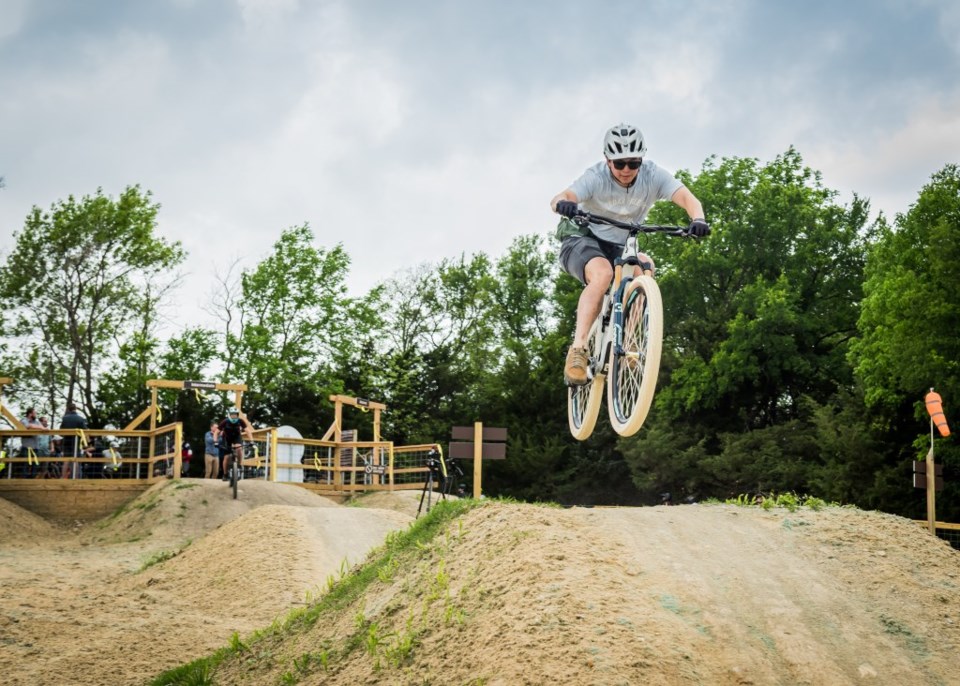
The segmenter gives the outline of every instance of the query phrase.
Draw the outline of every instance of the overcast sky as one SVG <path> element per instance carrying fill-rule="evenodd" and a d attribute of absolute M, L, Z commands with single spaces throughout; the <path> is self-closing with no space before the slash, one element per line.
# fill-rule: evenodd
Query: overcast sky
<path fill-rule="evenodd" d="M 557 1 L 523 0 L 472 2 L 412 0 L 0 0 L 0 177 L 0 250 L 7 251 L 33 205 L 46 209 L 59 199 L 103 191 L 115 197 L 128 185 L 139 184 L 160 201 L 159 233 L 182 242 L 190 254 L 173 326 L 207 323 L 199 306 L 214 288 L 213 274 L 239 257 L 248 268 L 269 251 L 283 229 L 309 222 L 323 248 L 342 242 L 352 259 L 350 289 L 360 295 L 398 270 L 482 250 L 497 258 L 520 233 L 549 234 L 556 222 L 547 202 L 601 156 L 603 130 L 622 120 L 639 125 L 648 140 L 650 158 L 670 170 L 697 169 L 710 154 L 768 159 L 794 145 L 846 203 L 855 191 L 887 214 L 906 210 L 934 171 L 960 159 L 960 2 L 953 0 L 853 0 Z"/>

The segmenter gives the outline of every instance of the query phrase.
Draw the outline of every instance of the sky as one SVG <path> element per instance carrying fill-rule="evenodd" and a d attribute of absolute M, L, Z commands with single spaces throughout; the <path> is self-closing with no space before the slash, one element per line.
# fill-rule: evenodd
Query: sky
<path fill-rule="evenodd" d="M 648 140 L 648 157 L 669 170 L 698 170 L 709 156 L 771 159 L 793 145 L 845 204 L 857 193 L 889 216 L 906 210 L 933 173 L 949 162 L 960 162 L 960 2 L 953 0 L 790 0 L 575 0 L 449 1 L 435 0 L 0 0 L 0 240 L 0 257 L 9 252 L 31 209 L 102 191 L 113 197 L 137 183 L 159 202 L 158 233 L 183 244 L 188 253 L 165 327 L 172 333 L 186 325 L 216 326 L 204 308 L 232 263 L 249 269 L 268 254 L 284 229 L 309 223 L 320 249 L 342 243 L 352 261 L 348 282 L 351 293 L 360 296 L 398 272 L 481 251 L 496 259 L 519 234 L 550 235 L 557 222 L 547 203 L 601 157 L 604 130 L 622 121 L 639 126 Z"/>

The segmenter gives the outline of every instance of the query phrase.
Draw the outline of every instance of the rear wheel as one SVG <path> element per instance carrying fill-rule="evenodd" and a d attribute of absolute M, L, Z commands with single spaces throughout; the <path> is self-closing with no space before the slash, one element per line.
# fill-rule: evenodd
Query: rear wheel
<path fill-rule="evenodd" d="M 603 398 L 604 375 L 602 373 L 602 333 L 599 317 L 594 323 L 589 333 L 587 350 L 590 361 L 588 376 L 589 380 L 585 385 L 568 387 L 568 421 L 571 434 L 578 440 L 585 440 L 593 433 Z"/>
<path fill-rule="evenodd" d="M 623 341 L 621 355 L 612 350 L 608 386 L 608 407 L 611 424 L 617 433 L 623 436 L 631 436 L 640 429 L 652 404 L 660 363 L 663 325 L 662 304 L 659 288 L 652 277 L 644 275 L 633 279 L 623 293 Z"/>

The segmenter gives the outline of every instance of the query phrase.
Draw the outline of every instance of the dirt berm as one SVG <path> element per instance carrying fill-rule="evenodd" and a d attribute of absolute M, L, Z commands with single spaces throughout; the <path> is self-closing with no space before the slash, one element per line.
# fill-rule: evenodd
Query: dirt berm
<path fill-rule="evenodd" d="M 571 510 L 485 501 L 473 509 L 438 508 L 432 517 L 435 536 L 423 521 L 408 529 L 418 502 L 410 493 L 379 497 L 378 509 L 274 502 L 251 510 L 198 537 L 178 554 L 138 571 L 144 563 L 171 555 L 150 542 L 177 540 L 186 525 L 175 520 L 124 542 L 111 527 L 123 525 L 124 513 L 78 534 L 47 532 L 34 543 L 0 538 L 0 671 L 11 684 L 143 684 L 167 669 L 224 648 L 202 679 L 172 683 L 253 684 L 826 684 L 960 684 L 960 554 L 913 522 L 878 513 L 836 508 L 792 512 L 718 505 Z M 220 507 L 220 492 L 206 485 L 178 490 L 171 483 L 160 494 L 176 515 L 181 497 L 203 509 Z M 403 531 L 323 596 L 330 582 L 386 538 L 388 531 Z M 274 496 L 293 488 L 263 484 Z"/>

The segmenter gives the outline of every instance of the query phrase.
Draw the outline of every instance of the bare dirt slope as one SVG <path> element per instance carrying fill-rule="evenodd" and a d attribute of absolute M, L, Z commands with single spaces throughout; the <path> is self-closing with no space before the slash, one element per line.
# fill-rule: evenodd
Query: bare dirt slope
<path fill-rule="evenodd" d="M 30 528 L 39 534 L 28 541 L 22 535 L 0 537 L 0 684 L 103 685 L 140 684 L 163 669 L 195 658 L 225 645 L 234 631 L 244 635 L 268 624 L 277 616 L 305 603 L 308 593 L 317 594 L 328 578 L 358 562 L 392 530 L 404 528 L 412 518 L 397 511 L 345 508 L 295 486 L 246 481 L 236 502 L 220 481 L 189 480 L 163 483 L 142 495 L 121 512 L 76 532 L 56 530 L 26 511 L 0 498 L 0 515 L 21 532 Z"/>
<path fill-rule="evenodd" d="M 298 633 L 266 641 L 216 670 L 214 684 L 278 684 L 288 675 L 303 684 L 889 684 L 960 684 L 960 554 L 912 522 L 882 514 L 838 509 L 797 513 L 717 506 L 566 510 L 489 502 L 467 513 L 410 560 L 380 576 L 359 601 Z M 10 684 L 141 684 L 162 671 L 226 645 L 233 630 L 245 635 L 305 601 L 305 592 L 324 588 L 327 580 L 410 520 L 408 499 L 378 503 L 379 509 L 268 502 L 200 535 L 177 556 L 136 572 L 148 556 L 170 551 L 156 544 L 179 539 L 184 523 L 173 520 L 130 542 L 108 524 L 73 535 L 55 532 L 30 544 L 0 539 L 0 672 Z M 195 498 L 200 491 L 167 485 L 163 495 L 177 521 L 178 497 Z M 326 670 L 320 666 L 319 655 L 334 656 Z M 96 542 L 108 534 L 119 543 Z"/>
<path fill-rule="evenodd" d="M 273 639 L 219 666 L 215 684 L 389 684 L 817 684 L 960 684 L 960 555 L 910 522 L 880 514 L 836 509 L 815 513 L 766 512 L 729 506 L 572 510 L 493 504 L 470 512 L 392 578 L 376 580 L 361 600 L 299 632 Z"/>
<path fill-rule="evenodd" d="M 57 534 L 57 528 L 43 518 L 24 509 L 1 497 L 0 500 L 0 543 L 5 545 L 30 544 L 40 539 L 46 539 Z"/>
<path fill-rule="evenodd" d="M 84 528 L 80 537 L 85 543 L 105 543 L 134 542 L 150 537 L 157 543 L 182 544 L 197 537 L 258 507 L 271 504 L 312 507 L 337 507 L 336 503 L 297 486 L 256 480 L 240 480 L 238 499 L 233 499 L 229 484 L 220 480 L 194 479 L 159 482 L 114 514 Z"/>

